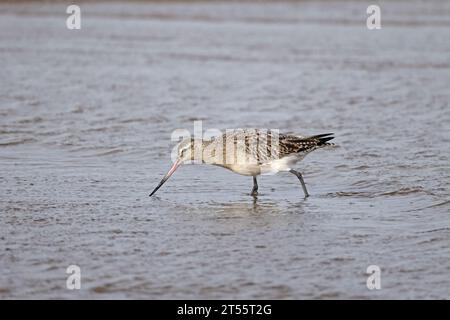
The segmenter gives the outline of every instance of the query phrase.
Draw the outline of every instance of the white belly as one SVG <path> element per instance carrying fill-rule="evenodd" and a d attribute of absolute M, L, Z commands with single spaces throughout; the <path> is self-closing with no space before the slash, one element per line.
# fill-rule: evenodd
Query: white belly
<path fill-rule="evenodd" d="M 255 164 L 242 164 L 236 165 L 227 165 L 226 166 L 220 165 L 219 166 L 226 168 L 234 172 L 242 175 L 251 176 L 256 176 L 261 174 L 261 170 L 259 165 Z"/>
<path fill-rule="evenodd" d="M 239 174 L 248 176 L 267 175 L 272 175 L 277 173 L 281 171 L 288 171 L 292 169 L 298 161 L 302 160 L 304 156 L 295 155 L 291 156 L 280 159 L 273 160 L 265 164 L 257 165 L 259 164 L 226 164 L 228 165 L 214 164 L 228 169 L 234 172 Z"/>
<path fill-rule="evenodd" d="M 297 154 L 291 156 L 285 157 L 281 159 L 277 159 L 269 162 L 269 163 L 261 165 L 261 174 L 264 175 L 268 175 L 275 174 L 281 171 L 288 171 L 292 169 L 298 161 L 302 160 L 303 158 L 304 157 Z"/>

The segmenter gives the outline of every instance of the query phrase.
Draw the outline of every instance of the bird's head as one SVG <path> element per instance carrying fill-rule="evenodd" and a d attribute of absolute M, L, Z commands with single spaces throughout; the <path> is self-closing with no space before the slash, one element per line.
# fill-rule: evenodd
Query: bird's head
<path fill-rule="evenodd" d="M 190 138 L 186 138 L 179 143 L 177 147 L 177 160 L 182 162 L 183 163 L 187 162 L 192 161 L 194 160 L 195 152 L 196 139 Z"/>
<path fill-rule="evenodd" d="M 202 144 L 202 139 L 186 138 L 180 142 L 176 148 L 177 152 L 176 159 L 171 167 L 167 173 L 160 182 L 157 187 L 153 190 L 149 196 L 151 196 L 165 183 L 181 164 L 182 164 L 194 161 L 198 159 L 201 160 Z"/>

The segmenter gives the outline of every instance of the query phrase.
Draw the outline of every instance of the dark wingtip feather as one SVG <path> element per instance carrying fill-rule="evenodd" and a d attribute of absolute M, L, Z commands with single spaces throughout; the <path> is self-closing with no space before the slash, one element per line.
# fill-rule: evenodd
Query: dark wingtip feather
<path fill-rule="evenodd" d="M 334 133 L 324 133 L 326 134 L 321 134 L 310 137 L 312 138 L 316 138 L 328 136 L 334 135 Z"/>
<path fill-rule="evenodd" d="M 330 145 L 327 142 L 333 139 L 334 139 L 334 133 L 327 133 L 325 134 L 321 134 L 309 137 L 308 139 L 320 140 L 319 141 L 318 146 L 325 145 Z"/>

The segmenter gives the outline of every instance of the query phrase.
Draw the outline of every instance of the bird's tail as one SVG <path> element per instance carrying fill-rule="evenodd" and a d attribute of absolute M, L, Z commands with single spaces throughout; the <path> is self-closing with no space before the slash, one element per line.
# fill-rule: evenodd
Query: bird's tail
<path fill-rule="evenodd" d="M 308 137 L 303 140 L 309 141 L 313 143 L 318 147 L 323 146 L 330 146 L 335 144 L 327 142 L 333 139 L 334 139 L 334 133 L 327 133 L 325 134 L 321 134 L 313 136 Z"/>

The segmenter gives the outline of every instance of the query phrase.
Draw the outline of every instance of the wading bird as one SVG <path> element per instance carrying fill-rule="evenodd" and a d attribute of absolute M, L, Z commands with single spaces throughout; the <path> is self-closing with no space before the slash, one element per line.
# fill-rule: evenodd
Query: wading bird
<path fill-rule="evenodd" d="M 226 168 L 236 173 L 253 177 L 253 188 L 250 195 L 256 197 L 258 193 L 257 175 L 266 174 L 275 174 L 282 171 L 289 172 L 297 176 L 302 186 L 305 197 L 309 196 L 306 186 L 301 173 L 293 169 L 297 162 L 301 161 L 306 155 L 314 150 L 334 144 L 327 142 L 334 138 L 333 133 L 321 134 L 307 137 L 291 134 L 282 134 L 275 130 L 249 129 L 236 129 L 227 132 L 220 136 L 207 141 L 200 139 L 187 138 L 180 142 L 177 148 L 177 158 L 173 165 L 149 196 L 153 195 L 169 178 L 181 164 L 194 161 Z"/>

